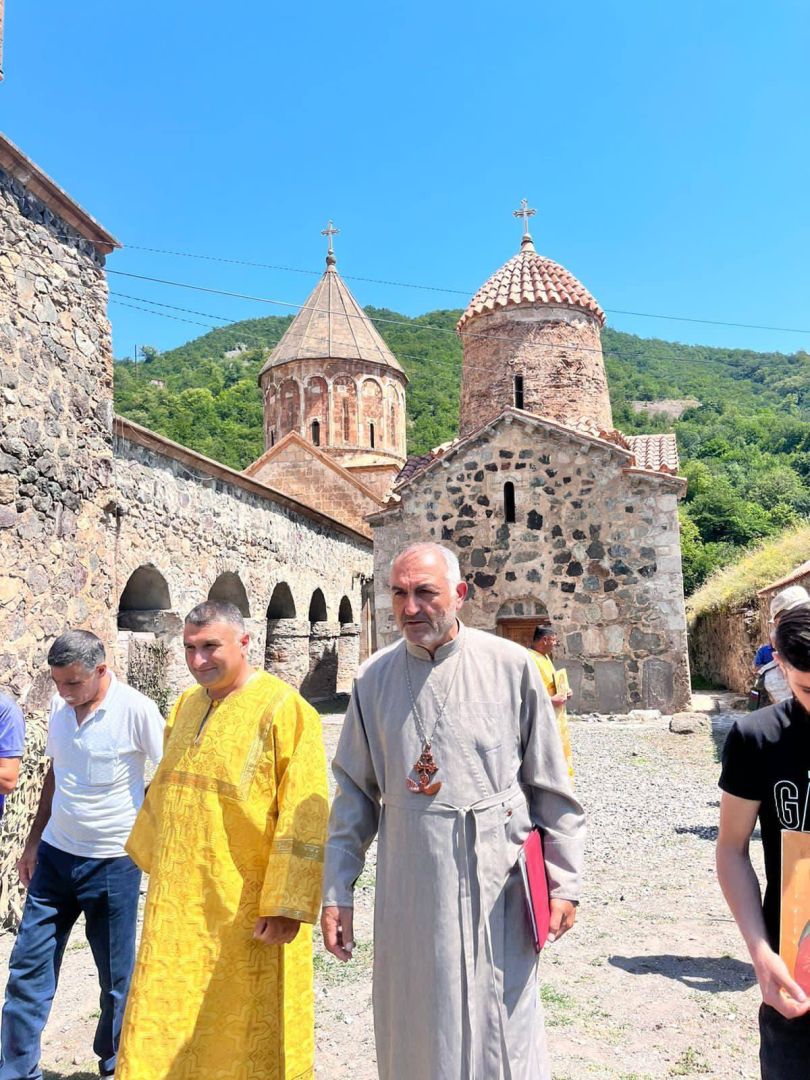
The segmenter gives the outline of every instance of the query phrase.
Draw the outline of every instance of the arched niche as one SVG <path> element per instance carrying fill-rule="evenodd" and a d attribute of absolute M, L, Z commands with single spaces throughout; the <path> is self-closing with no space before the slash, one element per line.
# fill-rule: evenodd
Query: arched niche
<path fill-rule="evenodd" d="M 267 611 L 267 620 L 291 619 L 296 617 L 296 610 L 294 600 L 290 589 L 286 582 L 280 582 L 274 588 Z"/>
<path fill-rule="evenodd" d="M 328 385 L 326 379 L 320 376 L 313 376 L 308 379 L 304 391 L 304 422 L 312 442 L 316 445 L 329 445 Z M 317 431 L 317 442 L 315 435 Z"/>
<path fill-rule="evenodd" d="M 316 588 L 312 595 L 309 607 L 308 618 L 310 623 L 323 622 L 327 621 L 327 609 L 324 595 L 320 588 Z"/>
<path fill-rule="evenodd" d="M 178 623 L 177 618 L 172 611 L 168 584 L 162 574 L 150 563 L 137 568 L 128 579 L 120 598 L 117 616 L 117 626 L 119 630 L 162 635 L 176 631 Z"/>
<path fill-rule="evenodd" d="M 233 572 L 222 572 L 215 581 L 209 591 L 208 600 L 234 604 L 245 618 L 250 618 L 250 609 L 247 594 L 239 575 Z"/>
<path fill-rule="evenodd" d="M 383 444 L 384 423 L 383 392 L 378 380 L 371 378 L 367 378 L 362 382 L 361 393 L 361 443 L 372 448 L 380 448 Z"/>
<path fill-rule="evenodd" d="M 334 378 L 332 385 L 332 445 L 357 445 L 357 389 L 354 379 L 347 375 L 339 375 Z"/>
<path fill-rule="evenodd" d="M 283 436 L 292 431 L 298 431 L 300 422 L 300 391 L 298 383 L 292 379 L 286 379 L 279 388 L 278 399 L 279 425 L 279 435 Z"/>
<path fill-rule="evenodd" d="M 350 599 L 344 595 L 341 599 L 339 606 L 338 616 L 338 620 L 341 625 L 353 623 L 354 621 L 352 607 Z"/>
<path fill-rule="evenodd" d="M 119 616 L 122 612 L 135 611 L 169 610 L 171 606 L 169 587 L 163 575 L 150 563 L 137 568 L 130 576 L 121 595 L 119 606 Z"/>

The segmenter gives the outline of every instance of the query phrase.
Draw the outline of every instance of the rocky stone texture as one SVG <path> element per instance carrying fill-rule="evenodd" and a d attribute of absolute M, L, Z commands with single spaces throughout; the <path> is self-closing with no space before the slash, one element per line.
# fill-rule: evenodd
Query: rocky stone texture
<path fill-rule="evenodd" d="M 464 354 L 461 389 L 460 432 L 462 436 L 475 430 L 509 406 L 517 406 L 566 424 L 587 419 L 606 431 L 612 429 L 613 425 L 607 382 L 602 356 L 599 320 L 594 316 L 562 307 L 548 306 L 521 306 L 502 309 L 468 319 L 461 333 Z M 523 405 L 515 396 L 515 376 L 523 378 Z"/>
<path fill-rule="evenodd" d="M 711 729 L 711 722 L 705 713 L 687 712 L 676 713 L 670 718 L 669 729 L 672 733 L 679 734 L 694 734 L 700 732 L 709 732 Z"/>
<path fill-rule="evenodd" d="M 368 544 L 311 522 L 272 501 L 204 474 L 201 469 L 189 469 L 187 453 L 182 461 L 116 435 L 114 470 L 116 509 L 116 593 L 121 596 L 131 575 L 144 565 L 155 569 L 166 583 L 172 620 L 162 611 L 158 622 L 141 623 L 140 630 L 153 631 L 176 645 L 185 613 L 208 596 L 216 581 L 220 584 L 216 594 L 239 605 L 251 630 L 253 662 L 268 668 L 307 692 L 307 679 L 323 697 L 336 693 L 337 645 L 341 630 L 338 620 L 342 602 L 348 602 L 352 610 L 361 611 L 361 577 L 370 573 L 372 560 Z M 268 620 L 268 611 L 275 588 L 286 584 L 294 610 L 287 618 Z M 310 624 L 307 617 L 315 591 L 323 593 L 328 621 Z"/>
<path fill-rule="evenodd" d="M 503 418 L 404 487 L 400 505 L 374 517 L 377 633 L 381 645 L 397 636 L 385 583 L 393 554 L 407 543 L 423 538 L 444 542 L 458 553 L 470 595 L 462 615 L 468 624 L 495 632 L 501 619 L 514 619 L 518 604 L 530 619 L 545 609 L 562 646 L 554 660 L 568 670 L 575 712 L 619 713 L 638 707 L 671 713 L 689 704 L 689 680 L 677 510 L 681 482 L 662 475 L 626 471 L 627 453 L 535 421 Z M 505 521 L 505 488 L 514 485 L 515 523 Z"/>
<path fill-rule="evenodd" d="M 111 484 L 112 363 L 103 260 L 94 247 L 7 174 L 0 169 L 0 686 L 23 703 L 28 721 L 27 751 L 21 784 L 9 800 L 0 833 L 1 866 L 0 920 L 20 905 L 15 875 L 6 876 L 19 853 L 19 844 L 38 799 L 44 741 L 44 710 L 53 692 L 44 662 L 50 641 L 68 624 L 94 626 L 110 645 L 114 640 L 114 623 L 107 617 L 114 594 L 112 544 L 108 512 Z"/>
<path fill-rule="evenodd" d="M 747 693 L 754 680 L 752 665 L 756 649 L 768 641 L 767 618 L 767 605 L 760 606 L 754 601 L 727 612 L 711 612 L 694 619 L 690 627 L 689 640 L 690 658 L 693 669 L 713 685 L 727 687 L 740 693 Z"/>

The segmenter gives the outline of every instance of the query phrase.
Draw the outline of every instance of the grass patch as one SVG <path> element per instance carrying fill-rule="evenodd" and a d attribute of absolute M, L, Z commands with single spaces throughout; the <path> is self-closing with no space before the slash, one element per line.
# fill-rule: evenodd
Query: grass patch
<path fill-rule="evenodd" d="M 705 678 L 697 672 L 693 671 L 691 674 L 691 688 L 693 692 L 706 692 L 725 691 L 727 688 Z"/>
<path fill-rule="evenodd" d="M 313 958 L 313 965 L 316 981 L 324 986 L 333 987 L 362 980 L 367 978 L 372 965 L 373 957 L 373 947 L 370 942 L 356 943 L 352 960 L 344 964 L 339 961 L 324 951 L 316 952 Z"/>
<path fill-rule="evenodd" d="M 568 994 L 544 983 L 540 988 L 540 998 L 546 1012 L 546 1024 L 550 1027 L 561 1027 L 573 1024 L 576 1005 L 573 998 Z"/>
<path fill-rule="evenodd" d="M 710 1072 L 709 1066 L 699 1052 L 694 1048 L 689 1046 L 681 1055 L 677 1062 L 669 1069 L 669 1076 L 689 1076 L 701 1074 L 706 1074 Z"/>
<path fill-rule="evenodd" d="M 700 616 L 713 612 L 726 611 L 747 602 L 755 602 L 757 591 L 785 576 L 810 557 L 810 526 L 793 529 L 750 550 L 737 561 L 712 575 L 705 583 L 687 602 L 687 615 L 690 623 Z"/>

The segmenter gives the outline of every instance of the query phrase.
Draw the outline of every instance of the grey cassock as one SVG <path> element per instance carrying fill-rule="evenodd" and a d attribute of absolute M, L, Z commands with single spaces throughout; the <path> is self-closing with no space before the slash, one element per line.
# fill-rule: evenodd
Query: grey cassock
<path fill-rule="evenodd" d="M 529 652 L 512 642 L 460 625 L 458 636 L 431 655 L 425 650 L 401 641 L 375 654 L 359 670 L 333 765 L 338 787 L 331 814 L 325 868 L 324 905 L 353 905 L 353 886 L 363 868 L 366 849 L 378 833 L 374 942 L 373 1004 L 379 1075 L 384 1080 L 541 1080 L 548 1074 L 536 964 L 516 857 L 533 824 L 542 827 L 551 896 L 578 900 L 584 835 L 584 815 L 572 792 L 551 704 Z M 428 737 L 448 691 L 447 707 L 431 741 L 442 789 L 431 798 L 410 792 L 405 782 L 422 750 L 406 678 L 406 665 Z"/>

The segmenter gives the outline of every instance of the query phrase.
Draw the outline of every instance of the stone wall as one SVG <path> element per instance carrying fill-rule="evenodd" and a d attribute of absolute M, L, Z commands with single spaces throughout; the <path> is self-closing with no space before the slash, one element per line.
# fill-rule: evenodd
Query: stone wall
<path fill-rule="evenodd" d="M 754 600 L 731 611 L 725 612 L 712 612 L 698 617 L 691 622 L 689 630 L 690 659 L 693 670 L 710 683 L 746 694 L 753 684 L 752 664 L 757 648 L 767 641 L 767 629 L 763 627 L 762 609 Z"/>
<path fill-rule="evenodd" d="M 114 474 L 117 505 L 115 520 L 115 592 L 121 596 L 132 574 L 145 565 L 154 568 L 166 583 L 173 620 L 162 613 L 157 635 L 178 647 L 183 616 L 194 605 L 208 598 L 212 586 L 219 581 L 226 597 L 241 605 L 252 635 L 251 658 L 307 691 L 307 679 L 324 698 L 336 690 L 340 603 L 346 598 L 353 610 L 361 610 L 361 582 L 372 570 L 371 544 L 361 536 L 324 520 L 316 522 L 262 493 L 262 485 L 204 459 L 134 425 L 119 421 L 115 444 Z M 295 610 L 284 619 L 271 619 L 268 643 L 268 609 L 275 589 L 281 582 L 287 586 Z M 313 595 L 319 590 L 324 596 L 327 619 L 310 625 L 309 614 Z M 314 656 L 314 641 L 321 650 L 320 660 Z M 186 686 L 189 678 L 178 665 Z"/>
<path fill-rule="evenodd" d="M 377 631 L 380 645 L 397 637 L 385 584 L 393 554 L 407 543 L 432 538 L 456 550 L 470 591 L 462 616 L 469 625 L 496 632 L 499 618 L 514 617 L 517 602 L 524 611 L 546 610 L 562 644 L 557 663 L 567 668 L 575 695 L 573 708 L 581 711 L 618 712 L 639 706 L 673 712 L 688 705 L 690 690 L 676 500 L 684 482 L 662 475 L 627 469 L 631 456 L 621 449 L 533 419 L 506 416 L 444 458 L 403 489 L 401 506 L 374 516 Z M 504 485 L 514 485 L 515 523 L 505 521 Z"/>
<path fill-rule="evenodd" d="M 535 414 L 546 416 L 563 423 L 585 419 L 608 431 L 613 426 L 609 395 L 601 348 L 600 323 L 596 317 L 565 307 L 527 305 L 502 309 L 468 319 L 461 334 L 464 355 L 461 386 L 460 435 L 469 434 L 510 406 L 517 406 Z M 515 400 L 515 375 L 523 379 L 523 406 Z"/>
<path fill-rule="evenodd" d="M 112 362 L 103 259 L 94 246 L 9 173 L 0 168 L 0 687 L 21 701 L 27 721 L 26 755 L 18 788 L 9 799 L 0 832 L 0 921 L 17 912 L 22 901 L 13 867 L 39 794 L 45 736 L 44 712 L 53 691 L 44 661 L 53 638 L 68 625 L 98 626 L 108 645 L 114 641 L 114 626 L 107 617 L 114 589 L 108 513 L 112 471 Z"/>

